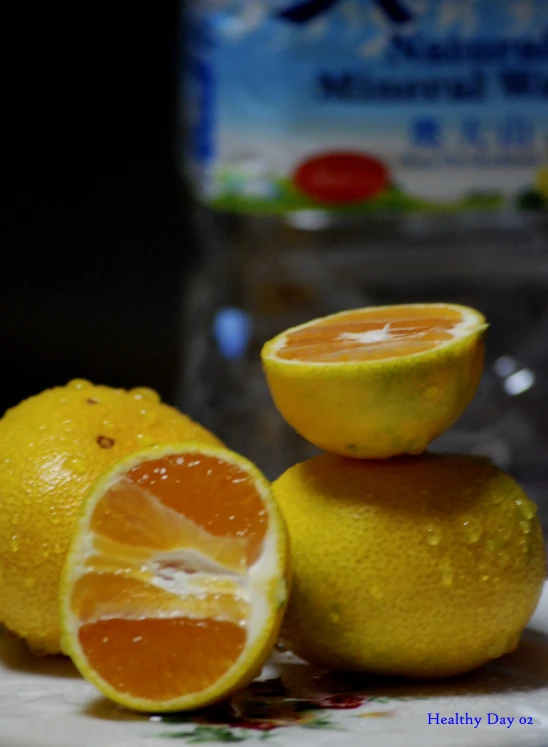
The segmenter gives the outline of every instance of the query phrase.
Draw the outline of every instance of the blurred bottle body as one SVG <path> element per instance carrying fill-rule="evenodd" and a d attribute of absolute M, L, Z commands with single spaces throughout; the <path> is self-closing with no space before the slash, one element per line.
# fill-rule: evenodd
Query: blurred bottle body
<path fill-rule="evenodd" d="M 272 403 L 260 368 L 261 344 L 287 327 L 342 309 L 373 304 L 444 300 L 472 305 L 485 313 L 491 324 L 485 373 L 478 395 L 459 423 L 432 447 L 487 454 L 539 493 L 548 485 L 548 257 L 544 216 L 548 191 L 548 10 L 542 2 L 422 0 L 268 0 L 214 0 L 189 4 L 187 15 L 188 55 L 184 107 L 188 130 L 185 172 L 194 188 L 202 263 L 187 299 L 187 351 L 180 403 L 233 447 L 253 459 L 272 477 L 315 451 L 284 424 Z"/>

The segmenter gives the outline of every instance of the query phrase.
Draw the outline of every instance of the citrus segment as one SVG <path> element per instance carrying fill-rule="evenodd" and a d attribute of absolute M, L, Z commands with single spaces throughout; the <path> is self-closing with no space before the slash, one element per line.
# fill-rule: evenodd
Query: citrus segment
<path fill-rule="evenodd" d="M 321 448 L 341 455 L 362 458 L 384 458 L 405 453 L 418 453 L 458 419 L 474 395 L 481 375 L 483 360 L 483 336 L 487 325 L 481 313 L 466 307 L 441 303 L 396 305 L 345 311 L 289 329 L 264 345 L 262 352 L 263 365 L 273 399 L 281 414 L 293 428 L 305 438 Z"/>
<path fill-rule="evenodd" d="M 226 622 L 214 620 L 199 621 L 179 617 L 167 620 L 141 620 L 109 619 L 81 627 L 79 644 L 86 653 L 88 666 L 93 668 L 96 676 L 109 685 L 107 695 L 113 692 L 120 695 L 118 701 L 135 708 L 147 701 L 145 710 L 163 710 L 162 705 L 186 698 L 197 703 L 196 694 L 213 688 L 237 662 L 244 650 L 246 642 L 245 630 Z M 140 683 L 138 695 L 134 692 L 136 682 Z"/>
<path fill-rule="evenodd" d="M 251 680 L 267 657 L 277 635 L 286 594 L 287 554 L 285 527 L 264 477 L 249 462 L 227 450 L 196 444 L 155 447 L 128 457 L 100 478 L 86 498 L 65 568 L 61 590 L 61 612 L 64 632 L 63 645 L 83 674 L 115 701 L 140 710 L 174 710 L 199 707 L 222 697 Z"/>

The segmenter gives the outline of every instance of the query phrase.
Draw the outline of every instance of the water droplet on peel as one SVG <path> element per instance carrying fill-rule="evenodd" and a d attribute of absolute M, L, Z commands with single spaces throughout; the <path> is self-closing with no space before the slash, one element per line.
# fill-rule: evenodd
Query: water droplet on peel
<path fill-rule="evenodd" d="M 448 561 L 444 561 L 439 567 L 442 577 L 442 584 L 447 587 L 451 587 L 453 583 L 454 573 L 453 569 L 451 565 Z"/>
<path fill-rule="evenodd" d="M 145 409 L 141 409 L 139 413 L 141 420 L 147 425 L 153 425 L 157 420 L 157 413 L 153 411 Z"/>
<path fill-rule="evenodd" d="M 522 501 L 519 507 L 521 512 L 524 517 L 528 520 L 532 519 L 535 515 L 537 510 L 537 505 L 533 501 L 527 500 Z"/>
<path fill-rule="evenodd" d="M 73 390 L 80 390 L 89 388 L 93 385 L 88 380 L 82 379 L 73 379 L 67 384 L 67 388 Z"/>
<path fill-rule="evenodd" d="M 11 548 L 14 553 L 18 551 L 19 549 L 19 540 L 17 535 L 13 535 L 11 541 Z"/>
<path fill-rule="evenodd" d="M 382 599 L 383 596 L 382 591 L 377 585 L 371 585 L 370 590 L 371 594 L 374 599 L 378 600 Z"/>
<path fill-rule="evenodd" d="M 526 519 L 520 521 L 520 527 L 521 531 L 525 534 L 529 534 L 531 531 L 531 524 L 530 520 Z"/>
<path fill-rule="evenodd" d="M 488 647 L 487 651 L 488 655 L 492 658 L 498 658 L 504 654 L 505 654 L 507 650 L 508 640 L 506 636 L 500 638 L 495 641 Z"/>
<path fill-rule="evenodd" d="M 465 542 L 471 544 L 477 542 L 480 538 L 483 532 L 483 529 L 478 519 L 470 515 L 463 515 L 461 518 L 461 529 Z"/>
<path fill-rule="evenodd" d="M 485 582 L 489 580 L 489 575 L 483 575 L 481 578 L 482 581 Z"/>
<path fill-rule="evenodd" d="M 158 393 L 154 390 L 147 387 L 138 387 L 131 390 L 130 393 L 134 399 L 141 400 L 153 403 L 160 403 L 160 397 Z"/>
<path fill-rule="evenodd" d="M 102 642 L 104 643 L 108 643 L 109 641 L 109 637 L 105 636 L 104 638 L 103 636 Z"/>
<path fill-rule="evenodd" d="M 509 564 L 510 560 L 510 554 L 505 550 L 501 550 L 498 554 L 498 556 L 499 562 L 502 568 L 506 568 Z"/>
<path fill-rule="evenodd" d="M 513 532 L 511 524 L 506 526 L 507 527 L 502 527 L 497 530 L 497 535 L 500 539 L 502 543 L 507 542 L 511 537 Z"/>
<path fill-rule="evenodd" d="M 141 636 L 137 636 L 132 639 L 133 644 L 139 642 L 143 640 L 143 637 Z"/>
<path fill-rule="evenodd" d="M 440 529 L 431 525 L 427 530 L 427 534 L 426 539 L 427 544 L 431 546 L 436 546 L 440 544 L 442 538 Z"/>

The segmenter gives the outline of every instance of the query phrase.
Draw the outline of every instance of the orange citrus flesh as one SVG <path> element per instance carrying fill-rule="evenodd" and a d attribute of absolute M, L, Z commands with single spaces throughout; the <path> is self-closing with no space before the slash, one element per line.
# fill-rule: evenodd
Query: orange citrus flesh
<path fill-rule="evenodd" d="M 453 338 L 451 332 L 462 320 L 461 314 L 454 309 L 440 307 L 395 306 L 364 309 L 338 314 L 334 317 L 320 320 L 316 323 L 287 333 L 284 346 L 277 351 L 277 357 L 287 360 L 300 360 L 324 362 L 335 361 L 370 361 L 409 355 L 434 349 L 441 343 L 449 341 Z"/>
<path fill-rule="evenodd" d="M 248 462 L 224 449 L 193 444 L 179 447 L 155 447 L 144 456 L 134 455 L 123 461 L 128 467 L 115 467 L 90 494 L 66 566 L 61 595 L 65 645 L 82 672 L 114 700 L 143 710 L 185 708 L 184 697 L 191 698 L 188 707 L 196 707 L 200 693 L 206 693 L 235 669 L 244 654 L 262 640 L 259 657 L 251 656 L 254 672 L 268 654 L 270 640 L 278 630 L 279 583 L 285 573 L 284 523 L 275 512 L 266 481 Z M 275 568 L 264 576 L 261 589 L 253 587 L 254 569 L 273 559 Z M 268 534 L 274 532 L 281 536 L 280 558 L 267 552 Z M 267 616 L 269 588 L 277 596 L 271 616 Z"/>
<path fill-rule="evenodd" d="M 135 696 L 152 700 L 166 700 L 205 689 L 215 683 L 235 663 L 245 644 L 245 631 L 233 623 L 210 620 L 202 621 L 182 618 L 133 620 L 113 619 L 84 626 L 80 632 L 80 641 L 92 666 L 103 679 L 119 690 L 128 692 Z"/>

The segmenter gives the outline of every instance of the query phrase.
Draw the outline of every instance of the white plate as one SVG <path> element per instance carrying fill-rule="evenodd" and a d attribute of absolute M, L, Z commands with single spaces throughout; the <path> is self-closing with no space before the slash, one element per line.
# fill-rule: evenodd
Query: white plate
<path fill-rule="evenodd" d="M 513 745 L 521 747 L 548 747 L 548 581 L 542 599 L 517 651 L 466 676 L 439 683 L 415 683 L 343 678 L 322 673 L 287 655 L 278 655 L 265 669 L 259 681 L 228 703 L 200 716 L 148 717 L 132 714 L 104 700 L 91 685 L 81 679 L 68 661 L 61 658 L 34 659 L 21 643 L 0 632 L 0 747 L 165 747 L 201 743 L 241 742 L 251 747 L 267 742 L 276 747 L 414 747 L 471 745 L 478 747 Z M 474 724 L 429 723 L 437 719 L 474 719 Z M 233 722 L 243 718 L 244 725 Z"/>

